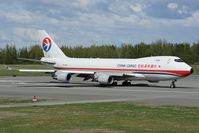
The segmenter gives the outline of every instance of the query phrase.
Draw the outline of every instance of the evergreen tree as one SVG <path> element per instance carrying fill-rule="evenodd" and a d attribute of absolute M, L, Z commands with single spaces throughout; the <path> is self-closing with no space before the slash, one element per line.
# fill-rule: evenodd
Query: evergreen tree
<path fill-rule="evenodd" d="M 61 48 L 66 55 L 70 57 L 87 58 L 137 58 L 151 56 L 177 56 L 183 59 L 185 62 L 193 64 L 195 63 L 199 63 L 199 42 L 191 44 L 187 43 L 169 43 L 165 40 L 158 40 L 155 42 L 150 43 L 152 44 L 140 43 L 135 45 L 131 44 L 122 44 L 119 48 L 114 45 L 103 45 L 99 46 L 95 45 L 91 45 L 90 47 L 85 47 L 81 46 L 73 47 L 62 46 Z M 39 45 L 35 45 L 29 48 L 25 47 L 18 50 L 16 50 L 16 47 L 12 45 L 6 45 L 6 47 L 0 49 L 0 63 L 7 64 L 23 63 L 20 61 L 16 61 L 16 57 L 35 59 L 39 59 L 44 56 L 41 48 Z M 31 63 L 33 62 L 29 62 L 27 63 Z"/>

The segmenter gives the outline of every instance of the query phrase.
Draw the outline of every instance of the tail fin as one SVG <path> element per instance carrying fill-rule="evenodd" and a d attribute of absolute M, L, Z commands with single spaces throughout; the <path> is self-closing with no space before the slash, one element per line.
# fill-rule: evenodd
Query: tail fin
<path fill-rule="evenodd" d="M 39 34 L 41 45 L 44 55 L 44 57 L 49 58 L 67 58 L 67 57 L 61 50 L 58 46 L 46 32 L 47 31 L 41 30 L 37 31 L 39 32 Z"/>

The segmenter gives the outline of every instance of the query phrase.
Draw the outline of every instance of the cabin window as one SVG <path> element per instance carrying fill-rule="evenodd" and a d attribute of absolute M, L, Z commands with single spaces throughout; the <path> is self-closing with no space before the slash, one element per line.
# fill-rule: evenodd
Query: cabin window
<path fill-rule="evenodd" d="M 185 62 L 181 59 L 176 59 L 173 61 L 178 62 Z"/>

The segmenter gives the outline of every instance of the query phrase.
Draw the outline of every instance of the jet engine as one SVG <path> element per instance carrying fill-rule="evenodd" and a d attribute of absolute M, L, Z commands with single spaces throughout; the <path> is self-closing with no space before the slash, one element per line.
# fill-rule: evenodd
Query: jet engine
<path fill-rule="evenodd" d="M 70 81 L 72 77 L 73 76 L 69 73 L 62 71 L 59 71 L 55 72 L 55 73 L 53 77 L 53 79 L 55 79 L 59 81 L 67 82 L 71 82 Z"/>
<path fill-rule="evenodd" d="M 113 77 L 112 77 L 109 75 L 103 74 L 101 74 L 97 76 L 97 80 L 100 84 L 109 85 L 107 84 L 112 84 L 114 80 Z"/>

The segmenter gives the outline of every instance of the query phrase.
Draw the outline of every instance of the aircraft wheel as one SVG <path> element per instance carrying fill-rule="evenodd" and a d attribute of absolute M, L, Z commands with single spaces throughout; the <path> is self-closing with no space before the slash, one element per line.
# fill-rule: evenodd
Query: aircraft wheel
<path fill-rule="evenodd" d="M 122 86 L 126 86 L 127 83 L 126 82 L 122 82 Z"/>
<path fill-rule="evenodd" d="M 170 87 L 171 88 L 176 88 L 175 84 L 171 84 Z"/>
<path fill-rule="evenodd" d="M 112 85 L 113 86 L 117 86 L 117 82 L 113 82 Z"/>
<path fill-rule="evenodd" d="M 127 86 L 131 86 L 131 82 L 127 82 Z"/>
<path fill-rule="evenodd" d="M 122 86 L 131 86 L 131 82 L 125 81 L 123 83 L 122 81 Z"/>
<path fill-rule="evenodd" d="M 178 80 L 175 80 L 171 82 L 170 88 L 176 88 L 175 82 Z"/>

